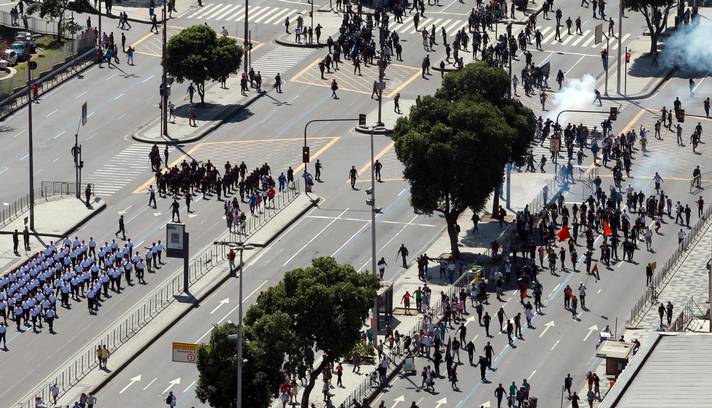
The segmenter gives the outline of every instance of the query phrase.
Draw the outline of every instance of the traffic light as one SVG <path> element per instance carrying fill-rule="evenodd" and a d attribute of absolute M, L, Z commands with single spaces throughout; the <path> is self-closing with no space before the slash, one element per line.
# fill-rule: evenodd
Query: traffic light
<path fill-rule="evenodd" d="M 685 114 L 685 110 L 683 109 L 678 109 L 676 112 L 676 118 L 678 122 L 682 123 L 684 122 Z"/>
<path fill-rule="evenodd" d="M 370 206 L 372 206 L 374 205 L 374 201 L 372 191 L 370 188 L 365 191 L 366 195 L 366 204 Z"/>
<path fill-rule="evenodd" d="M 626 64 L 630 63 L 631 54 L 630 51 L 626 51 L 625 58 L 625 62 Z"/>
<path fill-rule="evenodd" d="M 609 120 L 614 121 L 617 119 L 618 109 L 617 107 L 610 107 L 609 118 Z"/>
<path fill-rule="evenodd" d="M 303 146 L 302 155 L 303 159 L 303 163 L 309 163 L 310 161 L 310 150 L 308 146 Z"/>
<path fill-rule="evenodd" d="M 358 121 L 358 125 L 361 126 L 366 126 L 366 114 L 359 114 Z"/>

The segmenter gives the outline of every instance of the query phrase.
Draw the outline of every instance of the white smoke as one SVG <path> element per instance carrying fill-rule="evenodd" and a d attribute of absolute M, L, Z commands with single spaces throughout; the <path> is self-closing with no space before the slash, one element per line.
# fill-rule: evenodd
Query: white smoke
<path fill-rule="evenodd" d="M 595 97 L 595 87 L 596 81 L 594 77 L 586 73 L 581 79 L 577 79 L 567 80 L 561 90 L 556 93 L 552 98 L 547 117 L 554 121 L 560 112 L 566 110 L 590 110 L 593 105 L 593 101 Z"/>
<path fill-rule="evenodd" d="M 665 42 L 664 50 L 661 54 L 661 61 L 664 66 L 671 68 L 675 66 L 698 73 L 706 73 L 712 71 L 712 49 L 710 45 L 710 39 L 712 39 L 712 24 L 707 20 L 700 17 L 697 21 L 687 25 L 680 25 L 676 30 Z"/>

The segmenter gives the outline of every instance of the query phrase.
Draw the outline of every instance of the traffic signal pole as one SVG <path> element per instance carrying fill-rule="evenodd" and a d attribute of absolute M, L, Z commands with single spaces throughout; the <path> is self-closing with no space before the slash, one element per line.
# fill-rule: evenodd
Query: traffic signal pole
<path fill-rule="evenodd" d="M 335 122 L 356 121 L 361 122 L 361 117 L 357 118 L 338 118 L 316 119 L 308 121 L 305 125 L 304 129 L 303 160 L 304 170 L 303 175 L 305 179 L 305 193 L 308 192 L 308 186 L 306 181 L 306 177 L 308 173 L 307 168 L 308 164 L 310 160 L 309 149 L 307 142 L 307 131 L 308 127 L 311 123 L 322 122 Z M 365 121 L 365 114 L 363 117 Z"/>
<path fill-rule="evenodd" d="M 623 5 L 623 0 L 620 0 L 619 3 L 618 29 L 618 47 L 617 76 L 617 93 L 620 94 L 621 82 L 621 58 L 622 46 L 621 48 L 622 42 L 622 27 Z M 626 62 L 626 69 L 627 67 L 627 60 Z M 627 76 L 627 69 L 626 74 Z"/>
<path fill-rule="evenodd" d="M 29 155 L 28 154 L 29 165 L 29 229 L 34 231 L 34 220 L 35 216 L 34 211 L 34 181 L 33 158 L 34 160 L 33 151 L 33 131 L 32 108 L 33 98 L 32 81 L 32 77 L 31 73 L 33 69 L 32 67 L 34 62 L 29 60 L 27 64 L 27 71 L 28 77 L 27 81 L 28 97 L 28 145 Z"/>
<path fill-rule="evenodd" d="M 162 81 L 163 87 L 161 112 L 162 130 L 162 136 L 168 136 L 168 110 L 167 106 L 169 98 L 169 87 L 167 83 L 167 75 L 165 63 L 166 59 L 167 35 L 167 17 L 168 19 L 167 6 L 168 0 L 164 0 L 163 11 L 162 50 L 163 61 L 162 62 Z"/>

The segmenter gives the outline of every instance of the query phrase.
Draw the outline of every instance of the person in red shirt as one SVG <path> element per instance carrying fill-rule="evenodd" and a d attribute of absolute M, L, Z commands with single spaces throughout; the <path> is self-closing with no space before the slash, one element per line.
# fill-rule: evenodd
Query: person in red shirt
<path fill-rule="evenodd" d="M 408 315 L 410 314 L 410 301 L 412 297 L 412 296 L 407 290 L 404 295 L 402 297 L 401 303 L 404 305 L 405 309 L 405 314 Z"/>

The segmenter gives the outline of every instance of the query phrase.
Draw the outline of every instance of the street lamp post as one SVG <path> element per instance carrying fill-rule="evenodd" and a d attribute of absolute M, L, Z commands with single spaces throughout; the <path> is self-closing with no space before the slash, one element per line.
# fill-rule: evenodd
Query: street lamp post
<path fill-rule="evenodd" d="M 374 154 L 374 126 L 372 126 L 370 133 L 370 156 L 371 178 L 371 244 L 372 259 L 371 262 L 373 274 L 377 274 L 376 247 L 376 214 L 377 210 L 376 203 L 375 175 Z M 374 312 L 378 311 L 374 308 Z"/>
<path fill-rule="evenodd" d="M 34 221 L 35 217 L 34 210 L 34 186 L 33 153 L 33 132 L 32 109 L 33 98 L 32 83 L 32 67 L 35 66 L 36 62 L 29 60 L 27 70 L 28 77 L 27 81 L 28 95 L 28 147 L 29 153 L 28 157 L 29 163 L 29 207 L 30 213 L 29 217 L 30 229 L 34 231 Z"/>
<path fill-rule="evenodd" d="M 622 40 L 622 19 L 624 7 L 623 0 L 619 1 L 618 31 L 618 50 L 617 73 L 617 93 L 620 94 L 621 80 L 621 54 L 622 50 L 621 46 Z"/>
<path fill-rule="evenodd" d="M 162 81 L 163 87 L 161 111 L 162 135 L 168 136 L 168 111 L 167 107 L 169 96 L 169 86 L 167 82 L 166 59 L 167 35 L 167 6 L 168 0 L 164 0 L 163 9 L 162 52 Z"/>
<path fill-rule="evenodd" d="M 249 25 L 248 21 L 249 0 L 245 0 L 245 5 L 244 28 L 244 55 L 245 53 L 244 60 L 244 73 L 247 74 L 249 69 L 248 66 L 249 64 L 247 56 L 247 51 L 250 45 L 249 40 Z"/>
<path fill-rule="evenodd" d="M 239 275 L 239 282 L 238 307 L 239 311 L 237 335 L 238 335 L 237 348 L 237 393 L 236 397 L 237 401 L 237 408 L 242 408 L 242 369 L 243 363 L 242 359 L 243 349 L 243 284 L 243 255 L 245 244 L 240 241 Z"/>

